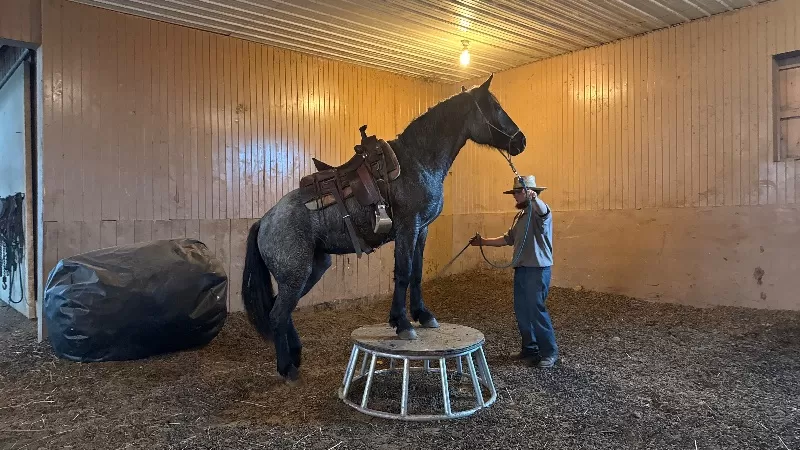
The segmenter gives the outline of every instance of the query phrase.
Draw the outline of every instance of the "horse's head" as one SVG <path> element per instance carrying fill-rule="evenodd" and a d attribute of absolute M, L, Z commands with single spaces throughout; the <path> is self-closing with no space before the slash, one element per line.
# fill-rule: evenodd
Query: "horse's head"
<path fill-rule="evenodd" d="M 469 125 L 470 138 L 477 143 L 491 146 L 508 152 L 511 156 L 515 156 L 523 152 L 526 146 L 526 139 L 524 134 L 504 110 L 495 97 L 489 90 L 493 74 L 481 85 L 466 92 L 473 98 L 473 112 L 470 116 L 472 121 Z"/>

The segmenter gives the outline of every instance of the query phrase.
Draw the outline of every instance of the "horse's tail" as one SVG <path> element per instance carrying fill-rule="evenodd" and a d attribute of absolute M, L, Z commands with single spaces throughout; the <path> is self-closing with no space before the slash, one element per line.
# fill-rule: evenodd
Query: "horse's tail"
<path fill-rule="evenodd" d="M 270 326 L 269 315 L 274 303 L 272 284 L 269 271 L 261 256 L 257 240 L 260 227 L 260 220 L 251 226 L 248 237 L 241 292 L 246 312 L 250 321 L 263 337 L 268 340 L 272 340 L 272 331 Z"/>

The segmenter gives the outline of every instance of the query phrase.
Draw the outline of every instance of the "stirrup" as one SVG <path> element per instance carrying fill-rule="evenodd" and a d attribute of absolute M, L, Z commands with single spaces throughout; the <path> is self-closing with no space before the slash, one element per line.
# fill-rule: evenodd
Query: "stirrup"
<path fill-rule="evenodd" d="M 388 233 L 391 229 L 392 225 L 392 221 L 386 212 L 386 207 L 383 203 L 376 205 L 375 211 L 375 215 L 373 221 L 373 231 L 377 234 L 384 234 Z"/>

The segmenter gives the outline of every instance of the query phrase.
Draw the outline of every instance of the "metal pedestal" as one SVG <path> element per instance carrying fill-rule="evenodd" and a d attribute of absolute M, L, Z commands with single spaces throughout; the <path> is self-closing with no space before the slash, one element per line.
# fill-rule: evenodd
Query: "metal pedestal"
<path fill-rule="evenodd" d="M 352 335 L 354 342 L 341 386 L 338 394 L 344 403 L 365 414 L 383 418 L 416 421 L 438 420 L 465 417 L 491 405 L 497 396 L 483 349 L 484 339 L 483 334 L 469 327 L 442 323 L 438 329 L 417 329 L 419 339 L 412 341 L 405 341 L 397 338 L 393 329 L 386 324 L 363 327 L 354 331 Z M 416 371 L 438 373 L 444 408 L 440 414 L 409 414 L 408 405 L 410 373 Z M 369 407 L 370 392 L 373 385 L 380 382 L 385 374 L 402 371 L 402 385 L 400 413 L 376 410 Z M 474 407 L 459 411 L 452 411 L 449 388 L 450 380 L 466 378 L 471 382 L 475 396 Z M 366 377 L 363 393 L 358 404 L 347 398 L 354 383 Z M 388 360 L 388 368 L 375 370 L 379 358 Z M 489 391 L 489 399 L 485 398 L 482 387 Z M 357 370 L 360 357 L 361 361 L 360 369 Z M 448 367 L 454 368 L 448 372 Z"/>

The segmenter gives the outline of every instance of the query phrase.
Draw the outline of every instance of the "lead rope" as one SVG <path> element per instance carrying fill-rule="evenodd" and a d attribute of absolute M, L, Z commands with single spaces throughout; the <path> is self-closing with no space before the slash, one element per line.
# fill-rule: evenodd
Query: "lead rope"
<path fill-rule="evenodd" d="M 526 242 L 532 213 L 532 201 L 528 198 L 528 221 L 526 225 L 525 233 L 519 249 L 516 255 L 508 265 L 503 266 L 499 266 L 489 261 L 484 252 L 482 244 L 479 247 L 483 258 L 490 266 L 500 269 L 507 268 L 517 263 L 520 258 Z M 454 257 L 441 269 L 435 274 L 433 278 L 436 278 L 448 269 L 466 250 L 470 246 L 470 242 L 468 242 L 455 257 Z M 519 174 L 512 161 L 511 160 L 511 156 L 500 151 L 501 155 L 506 159 L 515 175 L 520 181 L 524 189 L 527 189 L 523 178 Z"/>
<path fill-rule="evenodd" d="M 522 242 L 517 253 L 509 264 L 501 266 L 495 264 L 488 260 L 484 252 L 483 245 L 479 245 L 480 251 L 483 258 L 489 265 L 497 269 L 504 269 L 517 264 L 522 254 L 528 235 L 533 210 L 532 206 L 533 202 L 526 195 L 528 218 Z M 515 175 L 520 181 L 525 192 L 527 191 L 527 187 L 525 184 L 523 177 L 520 176 L 512 162 L 510 154 L 507 155 L 501 151 L 501 153 L 507 161 Z"/>
<path fill-rule="evenodd" d="M 501 154 L 508 163 L 511 169 L 522 185 L 523 190 L 527 190 L 523 177 L 521 177 L 511 159 L 510 150 L 511 142 L 516 135 L 520 130 L 518 129 L 512 136 L 502 130 L 491 124 L 473 96 L 473 102 L 482 116 L 491 134 L 493 129 L 506 136 L 509 140 L 507 154 L 498 149 Z M 489 261 L 484 252 L 483 245 L 479 245 L 481 254 L 484 260 L 490 265 L 495 268 L 500 269 L 508 268 L 516 264 L 521 256 L 527 240 L 531 217 L 533 212 L 532 202 L 528 197 L 527 206 L 528 218 L 522 242 L 517 253 L 508 265 L 500 266 Z M 469 241 L 457 255 L 450 260 L 445 266 L 436 273 L 435 278 L 445 271 L 471 245 Z M 479 235 L 476 231 L 475 238 Z"/>
<path fill-rule="evenodd" d="M 498 150 L 508 163 L 515 176 L 520 180 L 524 191 L 528 191 L 523 179 L 518 172 L 511 159 L 510 151 L 511 143 L 514 137 L 520 132 L 519 128 L 515 131 L 513 135 L 510 135 L 494 125 L 490 122 L 478 103 L 473 96 L 473 101 L 484 120 L 491 134 L 493 129 L 505 136 L 509 139 L 507 153 L 505 153 L 501 150 Z M 510 267 L 516 264 L 521 256 L 527 239 L 532 213 L 532 206 L 533 202 L 526 196 L 528 207 L 528 218 L 522 242 L 516 255 L 508 265 L 500 266 L 489 261 L 484 252 L 482 245 L 479 245 L 481 254 L 484 260 L 491 266 L 497 269 L 502 269 Z M 476 233 L 476 237 L 480 233 Z"/>

